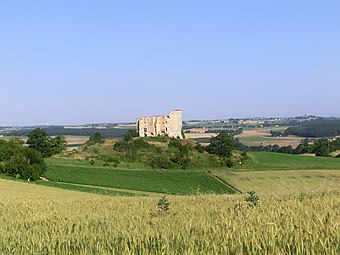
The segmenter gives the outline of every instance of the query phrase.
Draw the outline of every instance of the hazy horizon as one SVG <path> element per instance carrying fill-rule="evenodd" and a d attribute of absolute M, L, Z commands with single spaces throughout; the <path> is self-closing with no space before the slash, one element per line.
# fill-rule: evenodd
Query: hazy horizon
<path fill-rule="evenodd" d="M 136 119 L 134 120 L 122 122 L 104 122 L 82 123 L 48 123 L 42 124 L 20 125 L 0 125 L 0 127 L 33 127 L 37 126 L 41 127 L 48 126 L 78 126 L 95 125 L 116 124 L 129 124 L 136 123 Z M 314 116 L 320 118 L 340 118 L 339 116 L 317 116 L 313 114 L 309 114 L 311 115 L 291 116 L 260 116 L 238 117 L 233 117 L 214 119 L 208 118 L 210 119 L 183 119 L 184 122 L 193 121 L 219 121 L 231 119 L 238 119 L 242 120 L 247 119 L 263 119 L 278 118 L 282 118 L 282 119 L 299 117 L 308 116 Z M 138 117 L 142 117 L 144 116 L 140 116 Z"/>
<path fill-rule="evenodd" d="M 133 122 L 138 117 L 148 115 L 166 115 L 172 110 L 178 108 L 183 109 L 183 120 L 207 120 L 249 117 L 253 116 L 276 117 L 290 117 L 308 114 L 320 116 L 340 116 L 340 100 L 337 92 L 340 87 L 340 1 L 286 1 L 282 2 L 266 1 L 174 1 L 168 2 L 146 1 L 33 1 L 12 0 L 0 3 L 0 126 L 65 125 L 76 125 L 96 123 L 116 123 Z"/>

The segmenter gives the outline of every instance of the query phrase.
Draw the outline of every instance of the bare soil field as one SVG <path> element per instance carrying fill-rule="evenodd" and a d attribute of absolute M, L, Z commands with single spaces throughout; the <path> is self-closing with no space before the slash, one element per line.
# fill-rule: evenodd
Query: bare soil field
<path fill-rule="evenodd" d="M 203 138 L 209 138 L 217 136 L 217 133 L 185 133 L 185 137 L 188 139 Z"/>

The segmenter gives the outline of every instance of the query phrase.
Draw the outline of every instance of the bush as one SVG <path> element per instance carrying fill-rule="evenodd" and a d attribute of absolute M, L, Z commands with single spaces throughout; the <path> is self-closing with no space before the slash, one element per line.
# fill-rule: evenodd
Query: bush
<path fill-rule="evenodd" d="M 124 139 L 125 141 L 129 141 L 133 140 L 133 138 L 138 136 L 137 131 L 134 129 L 129 129 L 124 135 Z"/>
<path fill-rule="evenodd" d="M 161 154 L 159 155 L 151 156 L 148 162 L 146 163 L 149 165 L 154 169 L 156 168 L 167 169 L 174 168 L 175 165 L 171 161 L 167 156 L 168 155 Z"/>
<path fill-rule="evenodd" d="M 164 212 L 168 212 L 170 209 L 170 203 L 166 197 L 164 196 L 160 198 L 157 206 L 159 210 L 159 211 Z"/>
<path fill-rule="evenodd" d="M 196 144 L 194 148 L 196 148 L 194 149 L 200 153 L 203 153 L 205 151 L 205 147 L 204 147 L 198 142 L 196 142 Z"/>
<path fill-rule="evenodd" d="M 90 165 L 94 166 L 95 164 L 95 160 L 93 159 L 92 158 L 89 162 Z"/>
<path fill-rule="evenodd" d="M 248 192 L 247 192 L 245 196 L 245 201 L 249 204 L 247 205 L 254 206 L 258 206 L 260 201 L 258 196 L 255 191 L 250 191 Z"/>
<path fill-rule="evenodd" d="M 234 163 L 231 159 L 227 158 L 225 162 L 227 167 L 230 168 L 232 168 L 234 165 Z"/>

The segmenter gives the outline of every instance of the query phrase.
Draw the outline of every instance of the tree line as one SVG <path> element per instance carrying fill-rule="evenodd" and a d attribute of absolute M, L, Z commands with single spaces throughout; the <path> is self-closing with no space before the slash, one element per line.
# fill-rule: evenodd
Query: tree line
<path fill-rule="evenodd" d="M 85 128 L 81 129 L 73 128 L 66 128 L 62 126 L 49 126 L 43 128 L 48 135 L 49 136 L 63 136 L 67 135 L 74 136 L 93 136 L 99 130 L 96 128 Z M 128 129 L 125 129 L 107 128 L 105 129 L 100 129 L 100 132 L 103 138 L 122 138 L 125 133 L 126 133 Z M 23 129 L 10 131 L 5 133 L 6 136 L 29 136 L 27 135 L 35 129 L 33 128 L 25 128 Z"/>
<path fill-rule="evenodd" d="M 317 119 L 308 122 L 304 122 L 299 125 L 291 127 L 290 127 L 285 131 L 285 135 L 294 135 L 304 137 L 315 138 L 328 137 L 332 137 L 339 136 L 340 134 L 340 119 Z"/>
<path fill-rule="evenodd" d="M 333 151 L 334 152 L 340 149 L 340 139 L 331 140 L 326 138 L 318 139 L 315 141 L 311 141 L 310 139 L 306 138 L 299 144 L 297 148 L 294 149 L 291 145 L 287 146 L 281 146 L 274 144 L 275 145 L 259 146 L 247 146 L 239 142 L 238 141 L 237 145 L 240 149 L 244 151 L 265 152 L 272 152 L 290 154 L 315 154 L 316 156 L 320 156 L 329 157 Z M 336 156 L 340 158 L 340 154 Z"/>

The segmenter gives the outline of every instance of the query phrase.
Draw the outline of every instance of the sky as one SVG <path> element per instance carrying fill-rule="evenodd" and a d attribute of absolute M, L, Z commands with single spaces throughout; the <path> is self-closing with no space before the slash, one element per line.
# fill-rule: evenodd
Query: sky
<path fill-rule="evenodd" d="M 164 1 L 98 0 L 94 1 L 80 0 L 32 0 L 1 0 L 0 5 L 0 126 L 13 125 L 71 124 L 132 122 L 142 115 L 166 115 L 173 109 L 183 109 L 183 120 L 200 119 L 217 119 L 251 117 L 281 117 L 314 114 L 320 116 L 340 116 L 340 0 L 304 0 L 266 1 L 262 0 L 220 1 L 180 0 Z"/>

